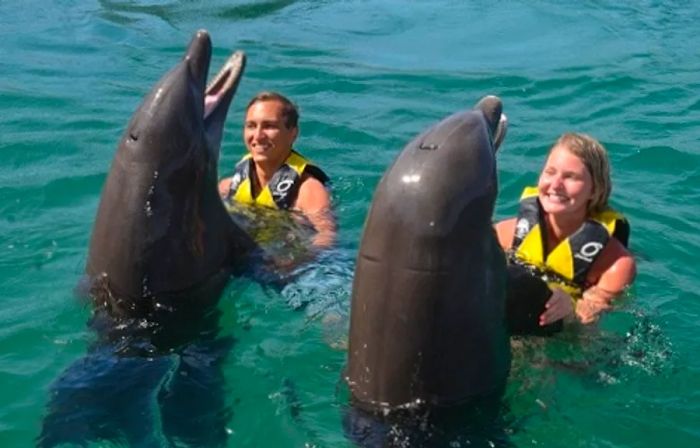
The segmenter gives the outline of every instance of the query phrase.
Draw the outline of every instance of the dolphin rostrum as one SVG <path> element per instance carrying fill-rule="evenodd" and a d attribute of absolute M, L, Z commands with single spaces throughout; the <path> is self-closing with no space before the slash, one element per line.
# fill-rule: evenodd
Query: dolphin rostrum
<path fill-rule="evenodd" d="M 197 31 L 181 61 L 157 83 L 133 115 L 119 143 L 102 195 L 91 239 L 83 287 L 96 304 L 91 323 L 99 339 L 53 383 L 37 446 L 52 447 L 69 443 L 84 447 L 88 442 L 110 440 L 131 446 L 181 446 L 224 446 L 228 437 L 226 429 L 230 415 L 224 390 L 223 362 L 233 343 L 233 338 L 219 332 L 216 306 L 223 287 L 255 245 L 230 218 L 217 192 L 217 165 L 225 118 L 244 69 L 245 56 L 239 52 L 232 55 L 208 87 L 206 83 L 212 50 L 207 31 Z"/>
<path fill-rule="evenodd" d="M 448 407 L 502 391 L 510 369 L 509 338 L 505 323 L 506 261 L 492 227 L 492 217 L 497 191 L 496 151 L 504 136 L 507 122 L 499 98 L 489 96 L 481 100 L 474 109 L 456 113 L 444 119 L 411 141 L 386 172 L 376 190 L 363 232 L 352 290 L 348 363 L 346 377 L 355 406 L 370 412 L 384 412 L 414 406 Z"/>
<path fill-rule="evenodd" d="M 233 269 L 252 246 L 250 239 L 231 220 L 219 196 L 217 188 L 217 167 L 225 117 L 244 70 L 246 56 L 241 52 L 234 53 L 211 83 L 205 86 L 212 51 L 209 34 L 203 30 L 196 33 L 180 63 L 164 76 L 145 98 L 131 119 L 121 139 L 103 190 L 92 234 L 86 271 L 92 282 L 91 295 L 113 315 L 130 317 L 147 315 L 161 308 L 176 306 L 173 301 L 182 294 L 197 295 L 202 291 L 217 296 Z"/>

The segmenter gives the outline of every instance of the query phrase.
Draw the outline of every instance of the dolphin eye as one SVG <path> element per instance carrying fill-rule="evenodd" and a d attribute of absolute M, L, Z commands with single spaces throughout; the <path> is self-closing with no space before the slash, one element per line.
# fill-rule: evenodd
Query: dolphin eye
<path fill-rule="evenodd" d="M 131 141 L 135 141 L 134 142 L 138 141 L 138 136 L 133 133 L 129 133 L 129 137 L 127 138 Z"/>

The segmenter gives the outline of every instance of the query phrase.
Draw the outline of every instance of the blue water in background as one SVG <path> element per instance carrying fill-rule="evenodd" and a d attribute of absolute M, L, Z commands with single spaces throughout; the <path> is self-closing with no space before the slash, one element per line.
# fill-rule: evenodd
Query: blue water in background
<path fill-rule="evenodd" d="M 517 343 L 507 394 L 506 432 L 515 446 L 700 447 L 700 361 L 697 355 L 700 280 L 696 269 L 700 188 L 700 56 L 696 34 L 700 8 L 690 1 L 588 1 L 568 4 L 554 1 L 275 1 L 29 1 L 0 2 L 0 405 L 0 446 L 31 446 L 39 433 L 52 382 L 82 355 L 94 337 L 85 324 L 91 312 L 71 292 L 83 271 L 91 228 L 100 194 L 119 136 L 141 98 L 165 71 L 177 62 L 195 29 L 208 28 L 215 46 L 212 71 L 236 48 L 249 54 L 246 74 L 230 112 L 222 149 L 221 172 L 229 172 L 244 150 L 239 133 L 245 102 L 259 89 L 279 90 L 294 99 L 301 107 L 300 151 L 323 167 L 334 179 L 334 197 L 340 228 L 338 248 L 304 269 L 301 276 L 280 292 L 248 280 L 232 281 L 221 298 L 222 326 L 236 341 L 224 364 L 225 396 L 232 412 L 227 424 L 228 446 L 350 446 L 341 428 L 341 413 L 348 399 L 340 379 L 345 360 L 345 339 L 354 259 L 372 194 L 384 170 L 410 138 L 445 115 L 472 105 L 485 94 L 500 95 L 511 124 L 498 158 L 501 188 L 495 219 L 514 215 L 520 189 L 535 181 L 547 149 L 560 133 L 571 130 L 591 133 L 607 145 L 613 167 L 613 202 L 632 222 L 631 248 L 638 259 L 639 276 L 629 295 L 598 326 L 580 334 Z"/>

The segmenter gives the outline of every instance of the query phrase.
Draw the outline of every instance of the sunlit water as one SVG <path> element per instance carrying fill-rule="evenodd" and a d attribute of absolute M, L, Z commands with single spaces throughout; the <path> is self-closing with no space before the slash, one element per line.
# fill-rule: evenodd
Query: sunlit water
<path fill-rule="evenodd" d="M 232 280 L 220 300 L 222 335 L 233 338 L 222 367 L 227 446 L 350 446 L 341 423 L 348 397 L 342 383 L 352 273 L 364 218 L 381 174 L 408 140 L 431 123 L 492 93 L 501 96 L 512 126 L 498 157 L 501 187 L 496 218 L 514 215 L 519 191 L 535 180 L 547 148 L 560 132 L 577 129 L 598 136 L 609 149 L 614 171 L 613 202 L 632 222 L 631 248 L 639 260 L 639 276 L 629 295 L 596 327 L 551 339 L 516 340 L 512 373 L 504 400 L 504 431 L 515 446 L 700 446 L 700 333 L 698 329 L 700 281 L 696 264 L 700 243 L 697 228 L 700 193 L 700 57 L 696 33 L 700 10 L 693 2 L 562 2 L 361 1 L 33 1 L 0 2 L 0 430 L 0 446 L 31 446 L 39 433 L 52 385 L 65 369 L 84 356 L 95 335 L 85 326 L 91 311 L 74 297 L 73 289 L 83 272 L 89 237 L 101 189 L 119 136 L 143 94 L 180 56 L 194 30 L 208 28 L 215 46 L 214 68 L 236 47 L 248 52 L 248 68 L 228 120 L 221 162 L 222 171 L 230 171 L 244 150 L 239 136 L 243 105 L 258 89 L 282 90 L 301 106 L 299 150 L 331 174 L 340 229 L 338 247 L 299 269 L 282 289 L 249 280 Z M 165 443 L 154 426 L 153 443 Z M 167 359 L 161 369 L 174 368 Z"/>

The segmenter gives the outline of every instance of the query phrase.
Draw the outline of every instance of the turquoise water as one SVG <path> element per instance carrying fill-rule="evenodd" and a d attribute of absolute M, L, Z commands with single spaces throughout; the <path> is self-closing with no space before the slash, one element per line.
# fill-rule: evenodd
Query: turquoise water
<path fill-rule="evenodd" d="M 82 357 L 94 336 L 85 326 L 90 310 L 73 297 L 73 289 L 83 271 L 89 237 L 101 189 L 122 129 L 144 93 L 180 56 L 194 30 L 208 28 L 214 44 L 214 68 L 234 49 L 245 49 L 249 58 L 247 71 L 229 117 L 222 153 L 222 171 L 230 170 L 243 151 L 239 132 L 244 101 L 261 89 L 281 90 L 301 105 L 302 125 L 298 148 L 326 169 L 334 179 L 334 198 L 340 225 L 339 246 L 279 293 L 249 280 L 231 281 L 220 302 L 224 331 L 236 339 L 224 367 L 228 446 L 351 446 L 342 433 L 341 415 L 348 398 L 340 379 L 345 360 L 345 334 L 354 259 L 372 192 L 385 168 L 413 135 L 445 115 L 473 104 L 484 94 L 501 95 L 511 126 L 499 156 L 501 189 L 495 218 L 514 215 L 519 190 L 535 180 L 547 148 L 560 132 L 577 129 L 597 136 L 609 149 L 614 171 L 613 203 L 628 215 L 633 225 L 631 248 L 638 258 L 639 275 L 629 295 L 599 325 L 581 334 L 518 342 L 506 397 L 506 431 L 515 446 L 655 447 L 660 446 L 700 446 L 700 359 L 695 353 L 699 345 L 700 283 L 695 262 L 700 243 L 697 227 L 700 192 L 700 54 L 695 33 L 700 13 L 694 2 L 590 1 L 568 5 L 553 1 L 317 1 L 46 1 L 0 2 L 0 391 L 0 446 L 31 446 L 39 433 L 52 382 L 71 364 Z"/>

